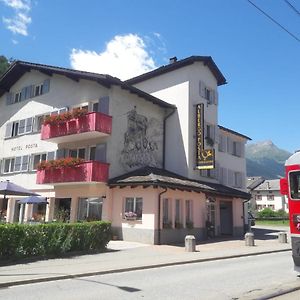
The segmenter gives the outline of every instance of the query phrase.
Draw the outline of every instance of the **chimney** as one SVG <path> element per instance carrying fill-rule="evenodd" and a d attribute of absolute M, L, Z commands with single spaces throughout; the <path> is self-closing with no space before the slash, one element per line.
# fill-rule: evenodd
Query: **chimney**
<path fill-rule="evenodd" d="M 169 60 L 169 64 L 173 64 L 173 63 L 177 62 L 177 58 L 175 55 L 173 58 L 172 56 Z"/>

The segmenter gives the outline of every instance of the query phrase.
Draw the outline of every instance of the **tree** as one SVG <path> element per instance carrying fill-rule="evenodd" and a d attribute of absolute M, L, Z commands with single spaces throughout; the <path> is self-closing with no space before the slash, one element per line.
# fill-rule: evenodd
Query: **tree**
<path fill-rule="evenodd" d="M 2 55 L 0 55 L 0 76 L 9 68 L 10 64 L 10 63 L 6 57 Z"/>

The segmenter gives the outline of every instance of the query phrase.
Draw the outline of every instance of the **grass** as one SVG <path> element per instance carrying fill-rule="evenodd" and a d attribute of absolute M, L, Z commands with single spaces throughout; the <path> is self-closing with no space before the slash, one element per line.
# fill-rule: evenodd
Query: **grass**
<path fill-rule="evenodd" d="M 257 220 L 255 221 L 256 225 L 266 225 L 283 226 L 289 226 L 289 220 Z"/>

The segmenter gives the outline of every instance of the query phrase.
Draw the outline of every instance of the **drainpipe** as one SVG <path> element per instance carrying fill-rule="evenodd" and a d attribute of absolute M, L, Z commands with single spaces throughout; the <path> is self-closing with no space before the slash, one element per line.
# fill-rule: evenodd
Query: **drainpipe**
<path fill-rule="evenodd" d="M 175 113 L 176 109 L 175 107 L 164 119 L 163 124 L 163 169 L 165 169 L 165 157 L 166 141 L 166 123 L 167 119 Z"/>
<path fill-rule="evenodd" d="M 160 192 L 158 196 L 158 245 L 162 244 L 161 243 L 161 230 L 160 226 L 161 212 L 161 195 L 167 192 L 167 188 L 164 188 L 164 191 Z"/>

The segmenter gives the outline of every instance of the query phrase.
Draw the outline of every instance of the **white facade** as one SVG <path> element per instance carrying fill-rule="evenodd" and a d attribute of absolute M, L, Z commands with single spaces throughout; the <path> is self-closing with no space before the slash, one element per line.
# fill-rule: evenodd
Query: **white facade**
<path fill-rule="evenodd" d="M 201 180 L 220 183 L 225 185 L 243 190 L 246 190 L 246 173 L 245 144 L 249 138 L 241 134 L 218 125 L 218 81 L 209 67 L 202 62 L 197 61 L 192 64 L 146 79 L 142 79 L 136 83 L 133 79 L 133 84 L 137 87 L 169 103 L 176 105 L 178 111 L 169 117 L 166 129 L 166 155 L 165 168 L 171 171 L 196 180 Z M 204 125 L 205 137 L 213 138 L 216 162 L 214 170 L 206 171 L 200 171 L 195 169 L 196 154 L 196 138 L 195 134 L 196 122 L 196 115 L 195 106 L 200 103 L 204 103 L 204 113 L 205 123 Z M 206 148 L 211 148 L 210 144 L 206 143 Z M 176 136 L 172 132 L 177 132 Z"/>

